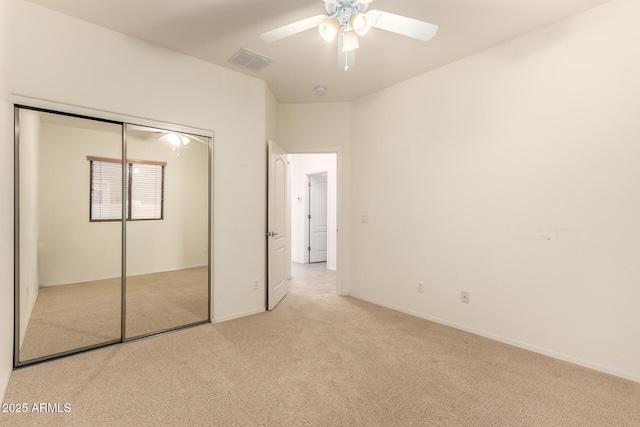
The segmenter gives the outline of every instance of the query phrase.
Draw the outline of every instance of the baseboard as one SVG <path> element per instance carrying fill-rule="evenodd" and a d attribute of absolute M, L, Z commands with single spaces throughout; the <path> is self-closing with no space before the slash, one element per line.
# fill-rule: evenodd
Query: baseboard
<path fill-rule="evenodd" d="M 26 320 L 20 318 L 20 324 L 28 325 L 30 321 L 32 313 L 39 295 L 40 287 L 36 287 L 35 296 L 31 300 L 27 309 Z M 22 350 L 23 341 L 26 335 L 26 326 L 23 331 L 21 326 L 19 341 L 19 350 Z"/>
<path fill-rule="evenodd" d="M 425 315 L 414 311 L 381 302 L 358 294 L 350 291 L 349 296 L 364 301 L 420 318 L 467 332 L 520 348 L 584 367 L 619 377 L 625 379 L 640 383 L 640 375 L 638 375 L 586 360 L 520 341 L 499 335 L 472 328 L 434 316 Z"/>
<path fill-rule="evenodd" d="M 40 283 L 39 286 L 42 287 L 46 287 L 61 286 L 73 284 L 90 282 L 95 281 L 115 279 L 120 279 L 121 276 L 115 276 L 111 275 L 109 276 L 98 276 L 89 278 L 85 280 L 75 279 L 71 279 L 68 281 L 61 281 L 45 283 Z M 160 273 L 164 273 L 188 269 L 195 268 L 206 267 L 207 263 L 203 265 L 199 265 L 185 266 L 177 268 L 173 268 L 166 270 L 159 271 L 141 272 L 128 272 L 128 277 L 138 276 L 152 274 Z"/>
<path fill-rule="evenodd" d="M 97 276 L 87 280 L 69 279 L 69 281 L 42 282 L 38 284 L 40 288 L 60 286 L 70 285 L 80 283 L 107 280 L 116 279 L 120 279 L 120 276 L 114 276 L 110 275 L 108 276 Z"/>
<path fill-rule="evenodd" d="M 252 315 L 263 313 L 267 310 L 264 307 L 259 309 L 249 311 L 225 316 L 217 317 L 214 316 L 212 323 L 219 323 L 240 318 Z"/>

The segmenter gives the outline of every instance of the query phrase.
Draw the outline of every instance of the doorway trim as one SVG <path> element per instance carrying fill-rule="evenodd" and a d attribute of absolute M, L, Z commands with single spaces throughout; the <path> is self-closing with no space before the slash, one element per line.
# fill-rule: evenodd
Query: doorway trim
<path fill-rule="evenodd" d="M 344 209 L 345 204 L 344 195 L 342 162 L 343 154 L 343 149 L 340 147 L 285 147 L 289 154 L 336 154 L 336 229 L 336 294 L 340 296 L 349 296 L 344 279 L 345 252 L 344 245 L 344 240 L 341 231 L 345 229 L 346 219 Z M 291 228 L 291 219 L 289 214 L 287 221 L 287 226 L 290 231 Z M 288 277 L 291 277 L 291 261 L 288 264 Z M 289 245 L 291 248 L 291 233 L 289 233 Z M 289 202 L 289 209 L 291 206 L 291 199 Z M 289 253 L 289 261 L 292 259 Z"/>

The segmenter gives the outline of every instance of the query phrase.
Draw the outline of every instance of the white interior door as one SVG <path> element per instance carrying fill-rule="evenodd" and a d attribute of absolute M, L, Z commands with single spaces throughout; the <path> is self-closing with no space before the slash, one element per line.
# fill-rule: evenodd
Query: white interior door
<path fill-rule="evenodd" d="M 325 172 L 319 174 L 309 175 L 309 213 L 308 217 L 309 221 L 309 263 L 327 262 L 327 234 L 328 226 L 327 203 L 327 173 Z"/>
<path fill-rule="evenodd" d="M 274 142 L 269 140 L 268 187 L 268 228 L 267 232 L 268 248 L 268 279 L 267 306 L 268 310 L 273 310 L 278 303 L 282 300 L 287 293 L 287 276 L 288 232 L 286 228 L 287 190 L 287 152 Z"/>

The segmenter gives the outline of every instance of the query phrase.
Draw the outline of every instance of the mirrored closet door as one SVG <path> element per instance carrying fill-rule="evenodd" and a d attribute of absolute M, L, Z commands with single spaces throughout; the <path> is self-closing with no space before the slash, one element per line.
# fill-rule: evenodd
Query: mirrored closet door
<path fill-rule="evenodd" d="M 90 174 L 91 162 L 86 159 L 88 154 L 122 161 L 122 125 L 112 123 L 19 108 L 16 116 L 19 140 L 16 172 L 19 194 L 17 218 L 19 265 L 16 275 L 19 280 L 18 341 L 18 362 L 23 362 L 67 353 L 71 351 L 119 341 L 121 334 L 121 249 L 122 245 L 119 207 L 122 195 L 121 188 L 94 188 L 90 194 Z M 104 210 L 113 210 L 113 221 L 99 223 L 91 221 L 90 215 L 93 211 L 92 198 L 102 200 Z M 112 174 L 114 183 L 123 178 L 119 172 L 96 169 L 92 173 L 97 176 Z"/>
<path fill-rule="evenodd" d="M 14 363 L 16 367 L 145 336 L 210 321 L 210 227 L 211 137 L 199 134 L 66 114 L 26 107 L 15 107 L 16 146 L 15 151 L 15 342 Z"/>
<path fill-rule="evenodd" d="M 128 180 L 128 195 L 126 269 L 126 319 L 125 338 L 137 337 L 207 320 L 209 316 L 208 241 L 208 219 L 209 142 L 195 135 L 127 124 Z"/>

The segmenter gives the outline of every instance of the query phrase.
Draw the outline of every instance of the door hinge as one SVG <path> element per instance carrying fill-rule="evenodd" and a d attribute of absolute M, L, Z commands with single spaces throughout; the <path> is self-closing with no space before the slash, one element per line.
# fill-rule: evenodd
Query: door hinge
<path fill-rule="evenodd" d="M 310 252 L 311 251 L 311 247 L 308 247 L 308 251 Z"/>
<path fill-rule="evenodd" d="M 311 187 L 312 186 L 311 182 L 308 182 L 308 186 Z"/>
<path fill-rule="evenodd" d="M 309 219 L 311 219 L 311 215 L 309 213 L 308 218 Z"/>

